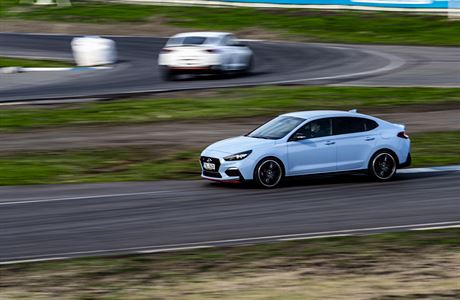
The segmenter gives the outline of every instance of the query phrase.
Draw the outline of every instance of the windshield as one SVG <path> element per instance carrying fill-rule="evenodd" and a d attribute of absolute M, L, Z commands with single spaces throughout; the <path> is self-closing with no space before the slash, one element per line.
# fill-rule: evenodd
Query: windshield
<path fill-rule="evenodd" d="M 255 138 L 274 139 L 278 139 L 282 138 L 306 120 L 301 118 L 285 116 L 280 116 L 275 118 L 256 129 L 247 135 L 247 136 Z"/>
<path fill-rule="evenodd" d="M 186 37 L 174 37 L 169 39 L 166 45 L 167 46 L 172 46 L 191 45 L 207 45 L 214 44 L 216 43 L 218 39 L 214 37 L 207 37 L 193 36 L 190 36 Z"/>

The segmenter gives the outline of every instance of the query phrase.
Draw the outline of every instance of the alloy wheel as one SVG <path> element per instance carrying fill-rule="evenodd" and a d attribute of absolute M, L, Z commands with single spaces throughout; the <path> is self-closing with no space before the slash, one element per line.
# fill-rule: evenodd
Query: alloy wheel
<path fill-rule="evenodd" d="M 265 187 L 269 188 L 274 187 L 281 181 L 283 173 L 282 169 L 280 165 L 277 161 L 269 159 L 260 164 L 258 168 L 257 173 L 260 184 L 261 184 Z"/>
<path fill-rule="evenodd" d="M 395 174 L 396 170 L 396 162 L 394 158 L 391 154 L 384 152 L 379 154 L 374 158 L 372 165 L 373 171 L 373 172 L 378 179 L 382 180 L 386 180 L 390 178 Z"/>

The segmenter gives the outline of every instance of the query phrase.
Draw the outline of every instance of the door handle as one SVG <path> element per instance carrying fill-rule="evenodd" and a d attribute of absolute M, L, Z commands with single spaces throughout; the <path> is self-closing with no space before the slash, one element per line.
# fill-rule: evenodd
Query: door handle
<path fill-rule="evenodd" d="M 365 141 L 371 141 L 376 139 L 373 137 L 367 137 L 366 136 Z"/>
<path fill-rule="evenodd" d="M 333 141 L 328 141 L 324 143 L 326 144 L 324 145 L 332 145 L 336 143 Z"/>

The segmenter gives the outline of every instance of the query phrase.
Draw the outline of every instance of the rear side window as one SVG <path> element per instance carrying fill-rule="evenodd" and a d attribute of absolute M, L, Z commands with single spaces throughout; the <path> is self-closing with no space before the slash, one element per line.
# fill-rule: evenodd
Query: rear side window
<path fill-rule="evenodd" d="M 333 118 L 333 134 L 335 135 L 348 134 L 353 133 L 362 132 L 366 131 L 365 120 L 365 119 L 353 117 L 336 117 L 338 118 Z"/>
<path fill-rule="evenodd" d="M 372 120 L 368 119 L 364 119 L 365 121 L 365 127 L 366 131 L 369 131 L 374 129 L 378 127 L 378 123 Z"/>
<path fill-rule="evenodd" d="M 355 117 L 338 117 L 333 119 L 333 134 L 336 135 L 354 133 L 368 131 L 372 130 L 378 127 L 378 123 L 373 120 Z"/>

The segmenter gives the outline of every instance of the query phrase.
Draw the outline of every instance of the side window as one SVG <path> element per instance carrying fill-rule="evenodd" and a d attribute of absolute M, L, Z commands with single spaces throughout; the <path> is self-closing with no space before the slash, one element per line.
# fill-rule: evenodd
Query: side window
<path fill-rule="evenodd" d="M 299 132 L 306 136 L 307 139 L 320 137 L 329 136 L 332 134 L 331 125 L 331 119 L 330 118 L 326 118 L 324 119 L 320 119 L 309 122 L 297 131 Z"/>
<path fill-rule="evenodd" d="M 368 119 L 364 119 L 365 121 L 365 127 L 366 131 L 369 131 L 374 129 L 378 127 L 378 123 L 372 120 Z"/>
<path fill-rule="evenodd" d="M 348 134 L 353 133 L 362 132 L 366 131 L 365 119 L 353 117 L 336 117 L 338 118 L 333 118 L 333 134 L 335 135 Z"/>

